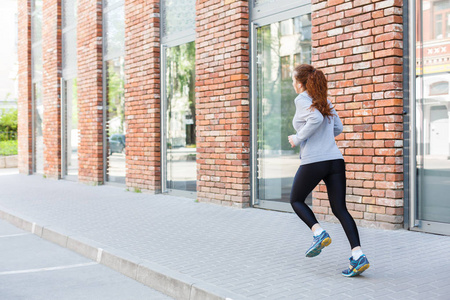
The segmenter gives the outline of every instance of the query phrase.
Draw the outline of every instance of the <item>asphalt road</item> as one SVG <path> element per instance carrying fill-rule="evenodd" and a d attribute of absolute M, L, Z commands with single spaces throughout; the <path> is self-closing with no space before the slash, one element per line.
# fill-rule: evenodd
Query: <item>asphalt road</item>
<path fill-rule="evenodd" d="M 21 230 L 0 219 L 0 299 L 9 300 L 70 299 L 93 299 L 97 300 L 104 299 L 134 299 L 169 300 L 171 298 L 133 280 L 106 267 L 81 256 L 69 250 L 42 239 L 30 233 Z"/>

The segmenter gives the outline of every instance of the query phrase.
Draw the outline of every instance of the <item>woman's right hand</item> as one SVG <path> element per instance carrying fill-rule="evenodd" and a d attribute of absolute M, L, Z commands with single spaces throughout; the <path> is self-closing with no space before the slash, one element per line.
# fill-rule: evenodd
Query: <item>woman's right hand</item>
<path fill-rule="evenodd" d="M 288 139 L 292 149 L 293 147 L 294 149 L 295 145 L 293 139 L 293 138 L 292 134 L 291 136 L 288 136 Z"/>

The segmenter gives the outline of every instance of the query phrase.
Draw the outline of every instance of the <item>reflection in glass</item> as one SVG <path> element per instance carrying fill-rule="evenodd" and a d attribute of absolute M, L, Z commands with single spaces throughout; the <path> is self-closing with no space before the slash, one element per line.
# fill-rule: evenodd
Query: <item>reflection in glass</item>
<path fill-rule="evenodd" d="M 32 9 L 31 24 L 32 30 L 31 34 L 32 34 L 32 79 L 33 85 L 32 84 L 33 117 L 33 122 L 34 164 L 34 172 L 43 173 L 44 169 L 44 153 L 43 130 L 43 121 L 44 109 L 42 95 L 42 72 L 43 68 L 42 49 L 42 0 L 33 0 L 31 3 Z"/>
<path fill-rule="evenodd" d="M 291 76 L 293 68 L 299 63 L 310 63 L 311 48 L 310 33 L 311 27 L 310 14 L 257 28 L 257 148 L 257 176 L 258 180 L 257 199 L 262 200 L 288 202 L 293 179 L 299 165 L 298 148 L 292 149 L 288 141 L 288 135 L 295 133 L 292 124 L 295 108 L 294 100 L 297 95 L 293 89 Z"/>
<path fill-rule="evenodd" d="M 76 72 L 77 68 L 77 35 L 76 28 L 64 32 L 62 36 L 62 43 L 63 55 L 62 53 L 63 67 L 64 71 Z"/>
<path fill-rule="evenodd" d="M 162 0 L 162 26 L 163 36 L 168 36 L 168 35 L 189 30 L 195 30 L 195 0 Z"/>
<path fill-rule="evenodd" d="M 80 136 L 78 126 L 78 112 L 77 89 L 77 6 L 78 0 L 62 0 L 62 20 L 63 24 L 62 31 L 62 69 L 64 83 L 63 84 L 62 97 L 62 123 L 63 127 L 62 144 L 63 153 L 62 154 L 62 178 L 75 178 L 78 174 L 78 148 Z"/>
<path fill-rule="evenodd" d="M 74 176 L 78 176 L 78 148 L 80 136 L 78 126 L 78 112 L 77 89 L 77 79 L 69 79 L 71 80 L 66 80 L 64 85 L 65 89 L 64 91 L 65 95 L 64 97 L 65 103 L 64 107 L 66 111 L 62 113 L 66 118 L 64 121 L 65 126 L 64 131 L 64 144 L 65 153 L 63 153 L 64 157 L 65 167 L 65 175 Z"/>
<path fill-rule="evenodd" d="M 416 145 L 417 158 L 418 219 L 439 222 L 450 223 L 450 172 L 450 96 L 449 92 L 450 74 L 450 39 L 446 31 L 446 25 L 450 20 L 445 18 L 450 10 L 450 3 L 446 1 L 430 1 L 422 0 L 422 5 L 416 5 L 418 29 L 416 35 Z M 434 19 L 434 23 L 429 21 Z M 420 4 L 420 0 L 416 3 Z"/>
<path fill-rule="evenodd" d="M 34 0 L 33 2 L 32 9 L 33 7 L 32 14 L 32 25 L 31 23 L 32 29 L 32 43 L 39 42 L 42 38 L 42 0 Z"/>
<path fill-rule="evenodd" d="M 42 80 L 42 76 L 43 76 L 42 72 L 43 68 L 42 46 L 41 42 L 38 43 L 32 46 L 32 71 L 33 81 Z"/>
<path fill-rule="evenodd" d="M 167 188 L 172 189 L 188 191 L 196 191 L 196 158 L 195 105 L 195 42 L 185 44 L 167 49 L 166 56 L 167 65 L 166 72 L 166 87 L 167 103 L 166 119 L 167 165 Z"/>
<path fill-rule="evenodd" d="M 42 95 L 42 82 L 38 82 L 33 84 L 33 96 L 35 109 L 34 116 L 34 130 L 35 164 L 35 172 L 42 174 L 44 170 L 44 152 L 43 129 L 43 121 L 44 109 Z"/>
<path fill-rule="evenodd" d="M 106 181 L 113 182 L 125 183 L 126 169 L 125 153 L 126 149 L 126 141 L 125 137 L 127 129 L 125 119 L 125 73 L 124 69 L 125 35 L 125 25 L 124 0 L 109 0 L 104 2 L 105 6 L 103 11 L 104 23 L 104 42 L 105 40 L 104 55 L 105 80 L 106 110 L 107 111 L 105 128 L 106 136 Z"/>
<path fill-rule="evenodd" d="M 107 180 L 116 182 L 125 183 L 126 168 L 125 157 L 125 148 L 126 142 L 125 137 L 126 133 L 125 110 L 125 90 L 124 88 L 125 84 L 124 57 L 120 57 L 106 62 L 107 88 L 107 122 L 106 127 L 108 144 L 107 163 Z"/>
<path fill-rule="evenodd" d="M 105 42 L 106 44 L 105 51 L 106 49 L 106 54 L 109 58 L 116 57 L 123 55 L 125 47 L 125 24 L 124 7 L 123 5 L 109 11 L 105 15 L 106 23 L 105 21 L 106 38 Z"/>
<path fill-rule="evenodd" d="M 62 17 L 63 23 L 63 27 L 67 27 L 73 25 L 75 25 L 77 21 L 77 0 L 64 0 L 62 1 L 63 11 L 63 19 Z"/>

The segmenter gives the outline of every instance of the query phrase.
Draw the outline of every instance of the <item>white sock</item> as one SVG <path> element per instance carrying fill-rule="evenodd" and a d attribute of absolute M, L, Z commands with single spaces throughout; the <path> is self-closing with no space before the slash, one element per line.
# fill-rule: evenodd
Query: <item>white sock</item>
<path fill-rule="evenodd" d="M 313 233 L 314 236 L 319 236 L 324 230 L 321 228 L 317 228 L 319 229 L 316 229 Z"/>
<path fill-rule="evenodd" d="M 359 259 L 363 254 L 362 250 L 360 249 L 358 250 L 356 250 L 352 251 L 352 258 L 355 260 Z"/>

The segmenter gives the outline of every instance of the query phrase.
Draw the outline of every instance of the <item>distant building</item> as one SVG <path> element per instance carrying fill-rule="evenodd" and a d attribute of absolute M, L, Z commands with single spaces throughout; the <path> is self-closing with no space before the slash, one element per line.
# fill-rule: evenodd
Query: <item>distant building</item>
<path fill-rule="evenodd" d="M 17 44 L 18 41 L 17 10 L 18 5 L 17 0 L 2 0 L 1 6 L 0 23 L 0 27 L 2 31 L 2 43 L 0 49 L 0 115 L 3 108 L 6 109 L 17 108 L 18 88 L 18 81 L 17 83 L 18 71 Z"/>

